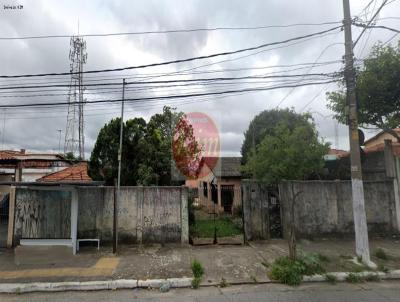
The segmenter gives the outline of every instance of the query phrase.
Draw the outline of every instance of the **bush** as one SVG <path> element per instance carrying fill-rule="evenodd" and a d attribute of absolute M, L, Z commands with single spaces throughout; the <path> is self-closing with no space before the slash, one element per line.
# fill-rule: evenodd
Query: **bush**
<path fill-rule="evenodd" d="M 270 273 L 271 278 L 279 281 L 285 284 L 292 285 L 299 285 L 302 280 L 304 269 L 303 264 L 299 261 L 294 261 L 286 257 L 279 257 L 273 264 Z"/>
<path fill-rule="evenodd" d="M 204 270 L 201 263 L 197 260 L 196 259 L 192 261 L 191 266 L 192 271 L 195 278 L 199 278 L 201 279 L 204 273 Z"/>
<path fill-rule="evenodd" d="M 312 254 L 308 254 L 301 257 L 300 259 L 304 264 L 305 269 L 304 274 L 305 275 L 321 274 L 325 272 L 325 269 L 322 267 L 320 257 L 317 255 Z"/>
<path fill-rule="evenodd" d="M 320 274 L 325 272 L 325 269 L 323 268 L 317 255 L 307 255 L 300 257 L 296 260 L 292 260 L 288 257 L 281 257 L 275 260 L 272 266 L 270 273 L 270 277 L 275 280 L 279 280 L 281 282 L 285 284 L 292 285 L 297 285 L 301 282 L 304 275 Z"/>

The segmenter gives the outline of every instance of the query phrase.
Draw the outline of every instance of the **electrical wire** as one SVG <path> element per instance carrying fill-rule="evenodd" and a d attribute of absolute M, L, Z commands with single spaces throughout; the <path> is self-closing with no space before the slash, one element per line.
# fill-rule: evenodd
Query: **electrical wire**
<path fill-rule="evenodd" d="M 129 70 L 140 69 L 152 67 L 162 66 L 193 61 L 213 58 L 221 56 L 225 56 L 240 53 L 249 51 L 256 50 L 267 47 L 286 43 L 324 34 L 333 31 L 337 29 L 342 28 L 342 26 L 338 26 L 325 30 L 301 36 L 299 36 L 284 40 L 275 42 L 262 44 L 257 46 L 240 49 L 234 51 L 230 51 L 201 56 L 193 57 L 185 59 L 181 59 L 170 61 L 133 66 L 117 68 L 96 70 L 85 71 L 79 72 L 74 72 L 48 73 L 34 74 L 12 75 L 1 75 L 0 78 L 11 78 L 34 77 L 52 76 L 59 75 L 86 74 L 97 73 L 109 72 Z"/>

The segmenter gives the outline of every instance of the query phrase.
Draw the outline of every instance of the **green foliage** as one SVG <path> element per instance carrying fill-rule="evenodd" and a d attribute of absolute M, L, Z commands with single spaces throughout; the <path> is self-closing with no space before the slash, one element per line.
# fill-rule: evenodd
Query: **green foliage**
<path fill-rule="evenodd" d="M 332 284 L 335 284 L 337 281 L 337 277 L 335 275 L 327 273 L 326 275 L 325 273 L 325 277 L 326 281 Z"/>
<path fill-rule="evenodd" d="M 272 265 L 270 273 L 270 277 L 275 280 L 279 280 L 281 282 L 285 284 L 292 285 L 299 285 L 302 280 L 304 268 L 303 264 L 299 261 L 295 261 L 291 260 L 287 257 L 281 257 L 276 260 Z"/>
<path fill-rule="evenodd" d="M 191 264 L 191 268 L 194 276 L 196 278 L 202 278 L 203 274 L 204 274 L 204 270 L 202 265 L 198 260 L 194 259 Z"/>
<path fill-rule="evenodd" d="M 390 45 L 384 46 L 378 43 L 373 48 L 368 58 L 364 62 L 363 66 L 357 71 L 356 90 L 358 105 L 358 118 L 359 122 L 362 127 L 374 126 L 380 129 L 385 130 L 396 128 L 400 126 L 400 87 L 398 84 L 400 81 L 400 46 L 394 47 Z M 342 123 L 347 124 L 347 118 L 346 99 L 344 89 L 339 91 L 327 93 L 327 97 L 329 102 L 328 107 L 335 112 L 335 118 Z"/>
<path fill-rule="evenodd" d="M 195 278 L 197 277 L 193 278 L 191 282 L 192 288 L 196 289 L 199 288 L 200 284 L 202 280 L 201 278 Z"/>
<path fill-rule="evenodd" d="M 299 125 L 304 125 L 305 121 L 303 116 L 296 113 L 292 110 L 288 109 L 275 109 L 271 110 L 267 110 L 263 111 L 256 116 L 254 118 L 250 123 L 249 126 L 244 135 L 244 140 L 243 144 L 241 148 L 242 159 L 242 163 L 246 164 L 251 153 L 257 146 L 261 143 L 265 136 L 270 135 L 274 135 L 275 130 L 275 126 L 280 123 L 285 124 L 292 130 Z"/>
<path fill-rule="evenodd" d="M 77 160 L 81 160 L 80 156 L 76 156 L 72 153 L 74 152 L 66 152 L 68 153 L 64 154 L 65 159 L 74 161 Z"/>
<path fill-rule="evenodd" d="M 364 279 L 361 275 L 354 273 L 350 272 L 352 273 L 349 273 L 346 277 L 346 281 L 350 283 L 360 283 L 364 281 Z"/>
<path fill-rule="evenodd" d="M 319 256 L 315 254 L 308 254 L 301 256 L 299 260 L 300 261 L 304 264 L 304 270 L 303 274 L 306 275 L 320 274 L 325 272 L 325 270 L 323 267 Z"/>
<path fill-rule="evenodd" d="M 309 254 L 311 255 L 304 255 L 295 260 L 291 260 L 288 256 L 277 258 L 272 265 L 270 273 L 270 277 L 281 282 L 285 284 L 292 285 L 297 285 L 301 282 L 304 275 L 320 274 L 325 272 L 325 270 L 321 264 L 319 259 L 317 255 Z"/>
<path fill-rule="evenodd" d="M 148 123 L 142 118 L 136 118 L 128 120 L 123 124 L 123 141 L 121 179 L 121 185 L 172 185 L 171 174 L 172 154 L 171 146 L 175 127 L 178 121 L 183 115 L 183 113 L 177 113 L 168 107 L 163 107 L 163 114 L 156 114 L 151 117 Z M 104 180 L 108 185 L 112 185 L 117 177 L 118 165 L 118 154 L 120 135 L 120 118 L 115 118 L 103 126 L 98 135 L 89 163 L 89 173 L 94 180 Z M 186 139 L 193 140 L 193 132 Z M 186 129 L 182 124 L 182 131 Z"/>
<path fill-rule="evenodd" d="M 379 259 L 384 260 L 389 260 L 389 257 L 386 252 L 382 248 L 378 248 L 375 252 L 375 256 Z"/>
<path fill-rule="evenodd" d="M 215 227 L 216 229 L 218 237 L 226 237 L 238 235 L 242 234 L 242 230 L 238 226 L 232 222 L 232 220 L 226 217 L 221 217 L 213 219 L 201 220 L 196 220 L 195 224 L 191 227 L 191 231 L 193 236 L 201 238 L 214 238 Z"/>
<path fill-rule="evenodd" d="M 279 183 L 281 180 L 285 180 L 305 179 L 321 172 L 324 165 L 323 156 L 327 153 L 329 145 L 319 141 L 317 132 L 313 123 L 309 121 L 310 117 L 308 114 L 297 115 L 297 123 L 294 125 L 285 120 L 281 121 L 272 128 L 271 133 L 264 136 L 256 149 L 251 151 L 248 157 L 247 162 L 243 170 L 257 179 L 273 184 Z"/>

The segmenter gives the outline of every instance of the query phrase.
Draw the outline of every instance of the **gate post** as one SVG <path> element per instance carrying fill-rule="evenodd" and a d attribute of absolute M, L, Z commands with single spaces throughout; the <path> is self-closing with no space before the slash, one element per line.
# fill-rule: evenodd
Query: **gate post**
<path fill-rule="evenodd" d="M 10 190 L 9 201 L 9 211 L 8 224 L 7 243 L 7 248 L 12 248 L 13 244 L 14 232 L 15 210 L 15 208 L 16 186 L 11 186 Z"/>

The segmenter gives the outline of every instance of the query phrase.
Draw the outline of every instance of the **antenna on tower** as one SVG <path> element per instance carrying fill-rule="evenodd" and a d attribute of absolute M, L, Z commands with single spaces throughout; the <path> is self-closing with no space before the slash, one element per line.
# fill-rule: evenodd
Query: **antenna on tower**
<path fill-rule="evenodd" d="M 64 153 L 72 153 L 73 156 L 79 156 L 80 159 L 84 159 L 84 106 L 85 100 L 83 96 L 84 91 L 83 82 L 83 64 L 87 62 L 86 43 L 81 36 L 72 36 L 70 42 L 70 49 L 69 58 L 71 62 L 70 65 L 70 70 L 71 74 L 70 85 L 68 96 L 68 110 L 65 134 Z"/>

